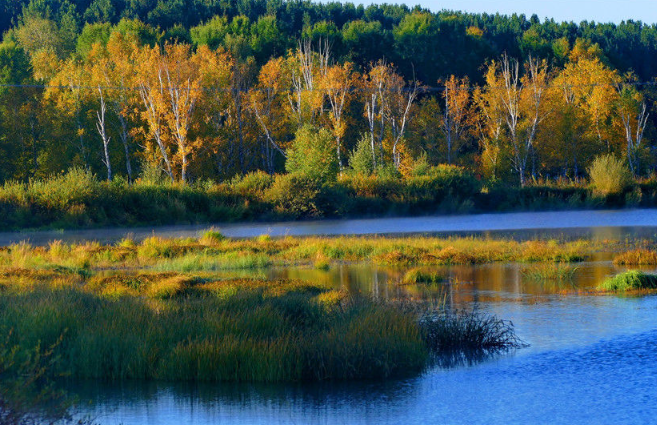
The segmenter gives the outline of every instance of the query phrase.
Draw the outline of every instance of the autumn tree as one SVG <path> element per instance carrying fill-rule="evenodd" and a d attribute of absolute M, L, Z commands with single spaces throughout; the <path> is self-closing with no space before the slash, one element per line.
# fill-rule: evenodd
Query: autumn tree
<path fill-rule="evenodd" d="M 617 113 L 621 123 L 626 144 L 626 158 L 632 174 L 638 174 L 640 167 L 640 152 L 649 115 L 646 103 L 643 96 L 632 83 L 633 76 L 629 75 L 625 82 L 617 85 L 618 96 Z"/>
<path fill-rule="evenodd" d="M 460 79 L 453 75 L 445 81 L 445 83 L 442 95 L 444 101 L 442 127 L 444 133 L 447 146 L 447 160 L 448 164 L 452 164 L 452 151 L 457 150 L 464 134 L 467 130 L 469 121 L 468 110 L 470 99 L 469 81 L 467 77 Z"/>
<path fill-rule="evenodd" d="M 417 81 L 407 85 L 403 78 L 395 72 L 391 64 L 381 61 L 376 64 L 372 65 L 367 73 L 363 75 L 361 82 L 361 90 L 363 94 L 364 112 L 368 124 L 372 154 L 373 167 L 376 168 L 385 162 L 385 141 L 390 146 L 390 157 L 397 168 L 400 162 L 400 153 L 399 148 L 411 117 L 411 109 L 420 91 Z"/>
<path fill-rule="evenodd" d="M 489 102 L 502 104 L 506 132 L 512 149 L 512 160 L 515 171 L 518 175 L 521 186 L 526 185 L 526 176 L 529 159 L 535 160 L 535 144 L 538 127 L 549 112 L 545 104 L 545 96 L 548 89 L 549 75 L 546 62 L 536 60 L 530 57 L 526 62 L 524 68 L 524 76 L 520 72 L 521 67 L 519 62 L 504 55 L 499 62 L 492 61 L 485 76 L 490 85 L 486 93 L 497 98 Z M 532 162 L 532 175 L 536 171 Z"/>
<path fill-rule="evenodd" d="M 287 146 L 286 134 L 287 130 L 286 111 L 287 93 L 284 93 L 285 81 L 283 76 L 284 68 L 284 58 L 271 58 L 260 70 L 255 87 L 250 92 L 250 103 L 255 117 L 264 137 L 263 150 L 266 168 L 272 175 L 274 171 L 274 156 L 277 151 L 282 157 L 286 158 L 285 150 Z"/>

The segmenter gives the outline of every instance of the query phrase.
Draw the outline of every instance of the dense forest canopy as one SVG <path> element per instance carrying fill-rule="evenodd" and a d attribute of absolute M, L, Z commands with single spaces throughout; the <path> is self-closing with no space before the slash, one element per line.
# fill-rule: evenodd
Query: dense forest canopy
<path fill-rule="evenodd" d="M 361 173 L 408 173 L 439 162 L 464 166 L 487 178 L 523 184 L 530 178 L 580 177 L 595 156 L 609 152 L 625 159 L 636 176 L 651 172 L 654 167 L 653 79 L 657 74 L 657 26 L 631 21 L 615 24 L 558 22 L 519 15 L 507 16 L 443 11 L 434 13 L 420 7 L 272 0 L 0 0 L 0 29 L 4 35 L 0 50 L 0 180 L 25 179 L 52 174 L 79 165 L 111 179 L 118 174 L 131 180 L 144 173 L 162 172 L 171 180 L 225 179 L 255 171 L 313 173 L 325 180 L 348 169 Z"/>

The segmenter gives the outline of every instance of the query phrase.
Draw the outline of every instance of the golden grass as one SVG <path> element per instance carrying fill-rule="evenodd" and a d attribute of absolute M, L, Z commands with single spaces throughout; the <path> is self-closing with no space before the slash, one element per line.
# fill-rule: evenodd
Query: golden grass
<path fill-rule="evenodd" d="M 657 252 L 651 250 L 645 249 L 637 249 L 635 250 L 627 251 L 615 256 L 613 260 L 614 264 L 618 266 L 631 265 L 657 265 Z"/>
<path fill-rule="evenodd" d="M 261 237 L 240 240 L 209 237 L 207 233 L 199 239 L 168 239 L 153 236 L 137 244 L 130 238 L 109 246 L 96 243 L 68 244 L 57 241 L 46 247 L 35 247 L 25 243 L 17 244 L 0 251 L 0 267 L 37 268 L 56 266 L 88 270 L 148 268 L 164 271 L 191 271 L 229 269 L 249 269 L 273 266 L 308 265 L 325 269 L 335 262 L 370 262 L 381 265 L 402 266 L 477 264 L 500 262 L 550 262 L 566 263 L 586 260 L 601 252 L 618 253 L 617 264 L 648 264 L 657 263 L 657 253 L 638 248 L 645 246 L 645 241 L 596 241 L 582 240 L 574 241 L 534 240 L 522 242 L 506 239 L 461 237 L 447 238 L 423 237 L 340 237 L 279 238 Z"/>

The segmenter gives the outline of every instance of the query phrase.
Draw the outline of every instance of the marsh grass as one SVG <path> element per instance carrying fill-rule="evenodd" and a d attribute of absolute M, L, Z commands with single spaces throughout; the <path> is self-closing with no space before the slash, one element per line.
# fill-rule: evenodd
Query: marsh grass
<path fill-rule="evenodd" d="M 406 272 L 403 277 L 401 281 L 402 284 L 436 284 L 443 283 L 447 280 L 444 275 L 435 271 L 427 270 L 423 270 L 418 268 L 414 268 Z"/>
<path fill-rule="evenodd" d="M 636 249 L 619 254 L 614 257 L 613 262 L 616 266 L 633 265 L 657 265 L 657 252 L 652 250 L 644 249 Z"/>
<path fill-rule="evenodd" d="M 647 274 L 638 270 L 630 270 L 609 278 L 602 282 L 598 287 L 598 290 L 610 292 L 625 292 L 632 291 L 653 290 L 657 289 L 657 276 L 652 274 Z"/>
<path fill-rule="evenodd" d="M 351 297 L 346 290 L 335 290 L 329 284 L 295 280 L 237 279 L 219 279 L 211 273 L 192 274 L 169 271 L 105 271 L 86 276 L 67 270 L 4 269 L 0 279 L 0 331 L 14 329 L 9 344 L 28 350 L 56 344 L 53 353 L 59 360 L 52 374 L 64 373 L 76 378 L 234 381 L 282 381 L 375 379 L 416 374 L 428 364 L 431 351 L 446 344 L 429 344 L 436 339 L 426 335 L 433 327 L 423 325 L 417 311 L 392 304 Z M 453 346 L 473 340 L 472 336 L 462 337 Z M 492 347 L 490 340 L 484 339 L 485 347 Z M 464 328 L 472 334 L 473 325 Z M 11 281 L 11 290 L 3 285 Z"/>
<path fill-rule="evenodd" d="M 545 263 L 541 264 L 533 265 L 522 269 L 522 276 L 529 280 L 540 282 L 547 282 L 551 281 L 555 282 L 572 282 L 578 269 L 579 268 L 566 263 Z"/>
<path fill-rule="evenodd" d="M 12 291 L 0 291 L 0 329 L 15 329 L 11 344 L 27 347 L 50 343 L 64 337 L 53 353 L 62 359 L 54 373 L 70 373 L 73 377 L 115 379 L 137 378 L 175 380 L 276 381 L 379 378 L 417 373 L 424 367 L 428 352 L 413 315 L 389 306 L 374 304 L 365 300 L 350 300 L 345 292 L 332 290 L 325 286 L 302 281 L 270 281 L 255 279 L 232 279 L 219 281 L 172 273 L 137 273 L 133 275 L 118 274 L 92 277 L 89 282 L 61 288 L 51 286 L 49 282 L 40 282 Z"/>
<path fill-rule="evenodd" d="M 339 237 L 279 238 L 261 237 L 250 239 L 224 239 L 205 236 L 198 238 L 169 239 L 154 236 L 137 243 L 131 239 L 125 239 L 116 244 L 103 245 L 93 242 L 81 244 L 67 244 L 56 241 L 45 247 L 33 246 L 25 242 L 0 249 L 0 266 L 22 268 L 37 268 L 60 266 L 80 270 L 135 268 L 152 268 L 159 271 L 199 271 L 255 269 L 277 266 L 317 265 L 320 269 L 337 262 L 369 262 L 380 265 L 411 267 L 506 262 L 543 263 L 567 263 L 585 260 L 601 252 L 628 252 L 644 245 L 643 241 L 572 241 L 568 242 L 535 240 L 522 242 L 504 239 L 477 238 L 391 237 Z"/>
<path fill-rule="evenodd" d="M 517 337 L 512 322 L 500 319 L 493 315 L 479 312 L 439 312 L 429 311 L 422 316 L 420 323 L 425 340 L 432 351 L 436 353 L 447 353 L 455 351 L 490 351 L 505 350 L 527 346 L 524 342 Z"/>

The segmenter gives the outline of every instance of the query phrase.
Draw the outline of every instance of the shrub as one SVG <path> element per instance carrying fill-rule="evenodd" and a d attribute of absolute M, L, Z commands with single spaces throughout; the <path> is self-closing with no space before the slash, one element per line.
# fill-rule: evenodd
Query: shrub
<path fill-rule="evenodd" d="M 323 183 L 336 181 L 339 170 L 336 152 L 334 148 L 335 143 L 333 137 L 329 131 L 325 129 L 318 129 L 314 126 L 306 125 L 297 131 L 292 146 L 288 149 L 286 165 L 286 169 L 289 173 L 296 174 L 300 174 Z"/>
<path fill-rule="evenodd" d="M 211 245 L 216 244 L 224 240 L 225 237 L 218 229 L 212 228 L 203 233 L 199 240 L 200 244 Z"/>
<path fill-rule="evenodd" d="M 305 174 L 294 174 L 278 175 L 273 185 L 266 193 L 265 197 L 274 204 L 277 211 L 282 214 L 290 215 L 297 218 L 308 216 L 322 216 L 322 211 L 318 209 L 317 202 L 321 189 L 318 182 Z"/>
<path fill-rule="evenodd" d="M 259 195 L 263 194 L 274 182 L 274 178 L 269 174 L 262 171 L 256 171 L 245 175 L 242 177 L 236 177 L 231 182 L 232 187 L 238 192 L 242 194 Z"/>
<path fill-rule="evenodd" d="M 630 171 L 624 161 L 616 158 L 613 154 L 607 154 L 596 157 L 588 169 L 591 187 L 596 194 L 605 196 L 613 194 L 620 194 L 632 183 L 632 176 Z"/>

